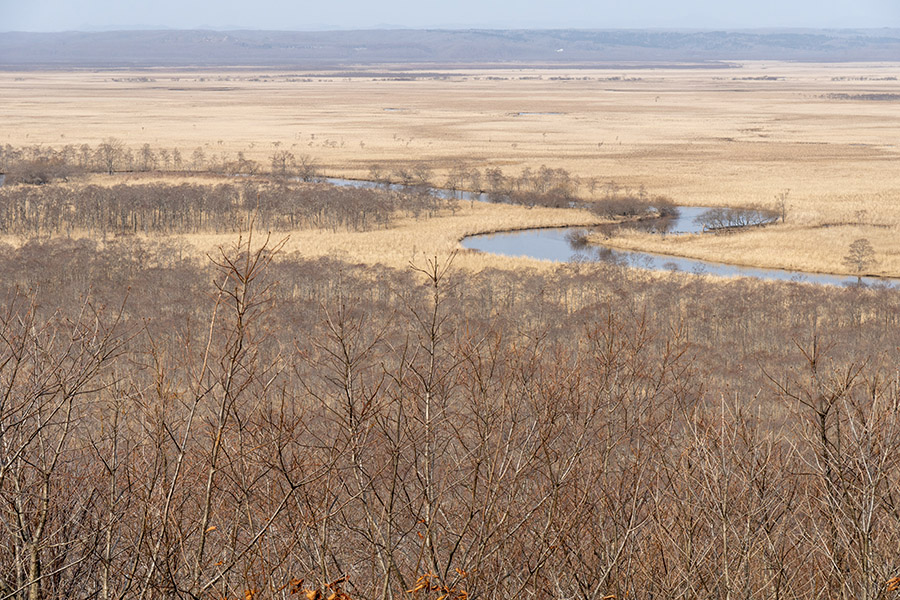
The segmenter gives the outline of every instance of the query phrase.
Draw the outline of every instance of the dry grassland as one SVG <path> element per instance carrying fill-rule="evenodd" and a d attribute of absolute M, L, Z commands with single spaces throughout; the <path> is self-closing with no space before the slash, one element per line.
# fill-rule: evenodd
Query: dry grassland
<path fill-rule="evenodd" d="M 302 229 L 289 232 L 279 231 L 268 233 L 254 228 L 255 248 L 268 239 L 271 245 L 280 245 L 282 258 L 295 254 L 307 258 L 332 257 L 352 263 L 377 264 L 402 269 L 434 257 L 445 257 L 456 251 L 454 263 L 457 267 L 478 271 L 487 268 L 529 268 L 544 271 L 556 268 L 555 263 L 524 258 L 498 256 L 460 248 L 459 241 L 469 235 L 509 230 L 570 226 L 589 226 L 608 222 L 587 211 L 536 207 L 531 209 L 510 205 L 475 202 L 460 202 L 454 210 L 446 210 L 431 218 L 403 218 L 393 223 L 389 228 L 366 231 L 319 229 Z M 200 260 L 217 255 L 219 248 L 227 249 L 236 242 L 240 233 L 200 233 L 196 234 L 135 234 L 135 238 L 150 244 L 161 242 L 174 244 Z M 28 240 L 18 236 L 0 236 L 0 244 L 19 247 Z M 105 183 L 149 182 L 151 178 L 116 178 Z M 168 182 L 175 183 L 194 180 L 190 178 L 173 177 Z M 91 237 L 76 231 L 70 237 Z M 236 225 L 247 232 L 248 222 Z"/>
<path fill-rule="evenodd" d="M 593 238 L 594 242 L 617 248 L 648 251 L 660 254 L 687 257 L 746 266 L 763 266 L 794 271 L 854 274 L 841 262 L 852 242 L 861 237 L 869 239 L 875 251 L 877 263 L 865 273 L 894 278 L 900 271 L 900 245 L 895 238 L 897 230 L 852 225 L 811 230 L 789 224 L 732 234 L 675 236 L 662 237 L 630 232 L 608 239 Z"/>
<path fill-rule="evenodd" d="M 239 151 L 265 164 L 276 148 L 314 157 L 329 174 L 363 178 L 373 162 L 387 170 L 423 162 L 433 169 L 439 182 L 452 164 L 502 167 L 507 175 L 543 165 L 564 168 L 581 177 L 616 182 L 691 205 L 773 206 L 775 193 L 790 189 L 787 223 L 761 231 L 699 239 L 659 240 L 634 235 L 613 240 L 613 244 L 740 263 L 839 272 L 847 244 L 857 237 L 869 237 L 878 254 L 882 274 L 900 275 L 900 146 L 900 88 L 898 64 L 815 64 L 747 63 L 730 68 L 534 69 L 449 70 L 432 77 L 392 80 L 359 72 L 356 76 L 242 70 L 216 71 L 0 72 L 0 144 L 95 144 L 112 135 L 132 146 L 178 147 L 186 159 L 198 145 L 209 155 L 234 155 Z M 346 251 L 354 255 L 360 246 L 354 242 Z M 890 100 L 865 99 L 881 94 Z"/>
<path fill-rule="evenodd" d="M 516 206 L 479 203 L 461 203 L 458 211 L 427 219 L 404 218 L 388 229 L 359 232 L 317 229 L 271 234 L 272 242 L 284 242 L 283 255 L 298 254 L 307 258 L 330 257 L 353 263 L 377 263 L 396 268 L 407 268 L 411 263 L 422 265 L 429 258 L 447 256 L 458 250 L 454 266 L 477 271 L 486 268 L 529 268 L 544 270 L 555 267 L 553 263 L 523 258 L 497 256 L 459 248 L 459 240 L 468 235 L 504 230 L 598 224 L 597 216 L 587 212 L 545 208 L 524 209 Z M 235 234 L 193 234 L 175 237 L 186 242 L 204 254 L 217 247 L 226 247 L 234 241 Z"/>

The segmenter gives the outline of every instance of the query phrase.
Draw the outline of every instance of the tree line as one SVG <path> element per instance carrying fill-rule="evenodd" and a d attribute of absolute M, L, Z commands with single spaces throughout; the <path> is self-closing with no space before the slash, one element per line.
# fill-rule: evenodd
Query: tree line
<path fill-rule="evenodd" d="M 186 157 L 179 149 L 155 148 L 145 143 L 136 151 L 117 138 L 108 138 L 96 146 L 68 144 L 61 147 L 41 146 L 18 148 L 10 145 L 0 146 L 0 172 L 5 174 L 7 185 L 20 184 L 42 185 L 88 173 L 154 172 L 197 173 L 260 178 L 265 177 L 281 183 L 291 180 L 309 182 L 321 180 L 321 168 L 310 155 L 297 155 L 275 143 L 267 165 L 247 158 L 242 151 L 233 156 L 211 152 L 209 148 L 197 147 Z M 452 165 L 443 181 L 438 180 L 427 163 L 414 163 L 389 169 L 377 164 L 370 165 L 367 178 L 386 187 L 393 183 L 408 191 L 423 191 L 437 187 L 453 192 L 469 191 L 486 194 L 489 200 L 534 206 L 567 207 L 577 204 L 609 216 L 638 216 L 646 214 L 649 208 L 671 212 L 672 200 L 648 193 L 643 185 L 633 188 L 597 176 L 579 177 L 563 169 L 543 165 L 535 169 L 527 167 L 517 174 L 507 174 L 499 167 L 480 168 L 462 163 Z"/>
<path fill-rule="evenodd" d="M 801 284 L 719 283 L 685 275 L 655 277 L 610 265 L 568 265 L 556 273 L 456 271 L 451 257 L 421 258 L 404 271 L 283 255 L 277 241 L 246 237 L 201 264 L 172 244 L 125 238 L 105 243 L 61 239 L 0 248 L 0 512 L 0 595 L 5 598 L 247 598 L 292 597 L 450 599 L 545 597 L 581 598 L 888 598 L 895 592 L 900 538 L 900 390 L 896 376 L 898 298 L 892 290 L 851 288 L 830 290 Z"/>
<path fill-rule="evenodd" d="M 57 148 L 50 146 L 15 147 L 8 144 L 0 147 L 0 171 L 6 174 L 8 184 L 21 183 L 38 185 L 87 173 L 156 172 L 171 172 L 180 173 L 205 172 L 226 175 L 251 176 L 267 172 L 275 176 L 311 181 L 319 178 L 319 168 L 315 160 L 307 155 L 296 156 L 289 151 L 278 149 L 280 144 L 275 146 L 267 166 L 246 157 L 242 150 L 233 156 L 226 152 L 219 153 L 206 146 L 198 146 L 188 154 L 177 148 L 155 148 L 146 142 L 136 150 L 116 138 L 108 138 L 94 146 L 87 144 L 67 144 Z"/>
<path fill-rule="evenodd" d="M 302 228 L 315 228 L 358 231 L 384 227 L 401 216 L 431 216 L 456 204 L 417 189 L 363 189 L 312 183 L 281 182 L 277 184 L 248 182 L 243 184 L 225 184 L 213 185 L 153 183 L 149 184 L 12 186 L 0 188 L 0 233 L 28 236 L 87 234 L 95 236 L 134 234 L 212 232 L 235 232 L 246 226 L 252 214 L 258 226 L 271 230 L 287 231 Z"/>

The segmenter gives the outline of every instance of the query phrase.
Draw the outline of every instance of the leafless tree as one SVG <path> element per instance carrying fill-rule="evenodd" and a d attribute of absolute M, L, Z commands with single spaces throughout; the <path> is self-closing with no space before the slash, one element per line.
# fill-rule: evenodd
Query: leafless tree
<path fill-rule="evenodd" d="M 314 158 L 308 155 L 302 155 L 297 158 L 297 165 L 298 175 L 302 181 L 306 182 L 315 181 L 319 176 L 319 168 L 318 164 Z"/>
<path fill-rule="evenodd" d="M 12 297 L 0 318 L 0 483 L 3 524 L 16 556 L 15 568 L 0 576 L 0 592 L 5 597 L 41 600 L 54 578 L 90 558 L 90 532 L 79 528 L 82 506 L 65 488 L 72 483 L 68 464 L 78 452 L 77 441 L 73 439 L 85 414 L 86 399 L 98 392 L 98 377 L 115 359 L 122 346 L 116 332 L 116 322 L 108 322 L 87 302 L 69 318 L 60 312 L 45 318 L 38 317 L 36 304 L 26 298 Z"/>
<path fill-rule="evenodd" d="M 279 150 L 274 153 L 271 158 L 271 171 L 274 176 L 284 179 L 293 176 L 295 170 L 297 165 L 296 159 L 292 153 L 286 150 Z"/>
<path fill-rule="evenodd" d="M 193 171 L 201 171 L 205 168 L 207 163 L 207 159 L 206 154 L 202 147 L 198 146 L 194 150 L 191 155 L 191 167 Z"/>
<path fill-rule="evenodd" d="M 871 268 L 877 264 L 874 248 L 869 240 L 865 238 L 858 238 L 852 242 L 848 249 L 847 253 L 842 260 L 843 265 L 853 274 L 857 276 L 857 283 L 861 284 L 863 275 Z"/>
<path fill-rule="evenodd" d="M 156 170 L 158 163 L 158 157 L 149 144 L 145 143 L 141 148 L 139 155 L 140 161 L 140 171 L 149 171 Z"/>
<path fill-rule="evenodd" d="M 780 215 L 782 223 L 786 222 L 786 217 L 788 209 L 788 199 L 790 190 L 786 189 L 776 194 L 775 198 L 776 204 L 776 210 Z"/>
<path fill-rule="evenodd" d="M 108 174 L 112 175 L 115 171 L 120 163 L 124 160 L 125 154 L 125 147 L 122 141 L 115 138 L 106 138 L 97 148 L 97 154 L 98 160 L 103 166 Z"/>

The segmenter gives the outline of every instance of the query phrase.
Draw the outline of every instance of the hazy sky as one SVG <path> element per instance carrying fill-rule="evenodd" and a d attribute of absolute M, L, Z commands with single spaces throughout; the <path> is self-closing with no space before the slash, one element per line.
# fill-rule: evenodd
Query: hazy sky
<path fill-rule="evenodd" d="M 513 28 L 738 28 L 785 27 L 848 28 L 900 27 L 900 0 L 314 0 L 0 0 L 0 31 L 47 31 L 131 28 L 179 28 L 315 30 L 366 28 L 390 26 L 417 28 L 429 27 L 448 28 L 474 27 Z"/>

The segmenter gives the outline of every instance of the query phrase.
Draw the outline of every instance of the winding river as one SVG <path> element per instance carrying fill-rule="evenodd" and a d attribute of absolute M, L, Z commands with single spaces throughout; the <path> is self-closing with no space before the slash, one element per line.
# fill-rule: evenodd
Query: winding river
<path fill-rule="evenodd" d="M 677 271 L 726 277 L 750 277 L 763 280 L 805 282 L 822 285 L 846 286 L 858 284 L 855 276 L 826 274 L 752 267 L 636 251 L 611 249 L 607 247 L 578 244 L 572 235 L 590 228 L 580 227 L 532 229 L 473 235 L 463 239 L 460 244 L 465 248 L 504 256 L 523 257 L 560 262 L 606 262 L 656 271 Z M 670 235 L 702 233 L 704 229 L 700 216 L 715 208 L 681 206 L 677 217 L 667 223 L 665 234 Z M 488 195 L 432 188 L 431 192 L 440 197 L 487 201 Z M 373 181 L 338 179 L 326 179 L 330 184 L 342 186 L 373 188 L 380 185 Z M 870 285 L 900 287 L 900 279 L 864 277 L 861 282 Z M 392 185 L 393 190 L 403 186 Z"/>

